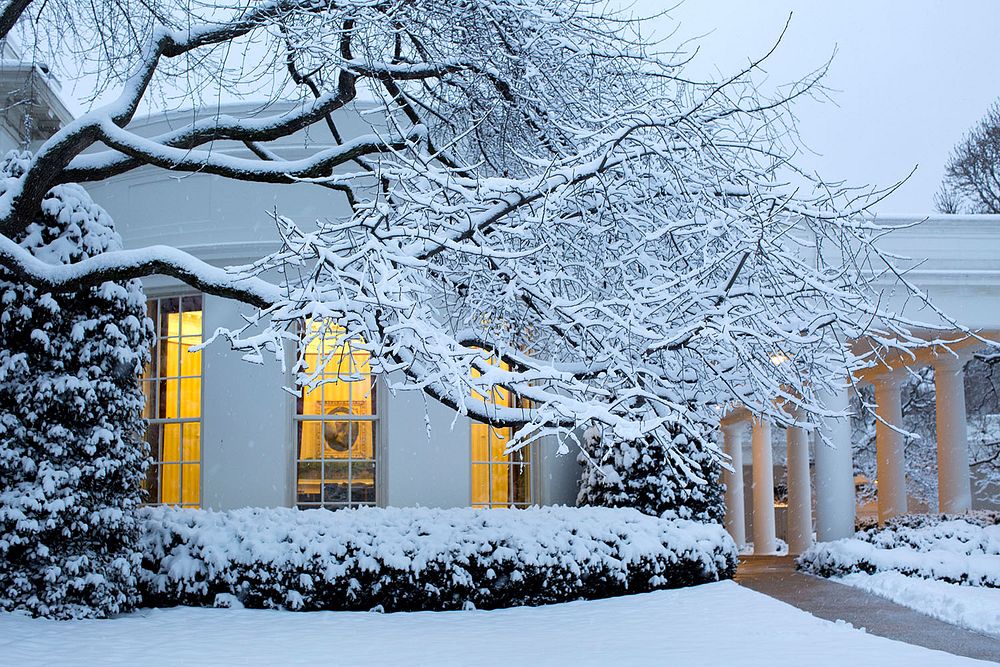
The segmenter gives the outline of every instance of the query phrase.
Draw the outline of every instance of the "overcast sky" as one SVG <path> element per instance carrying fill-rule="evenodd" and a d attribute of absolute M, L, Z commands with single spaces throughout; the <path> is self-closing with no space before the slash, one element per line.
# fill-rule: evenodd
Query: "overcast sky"
<path fill-rule="evenodd" d="M 795 106 L 804 142 L 819 155 L 803 155 L 800 163 L 819 172 L 827 180 L 847 180 L 850 184 L 886 186 L 903 179 L 915 165 L 918 169 L 908 182 L 878 209 L 881 214 L 923 214 L 931 212 L 945 162 L 952 147 L 1000 94 L 1000 0 L 828 0 L 687 0 L 663 17 L 650 23 L 662 37 L 677 28 L 671 42 L 704 34 L 693 68 L 700 73 L 731 72 L 768 50 L 791 12 L 791 24 L 781 46 L 768 65 L 767 84 L 788 82 L 822 65 L 837 50 L 825 84 L 833 90 L 834 104 L 805 101 Z M 657 0 L 636 0 L 635 13 L 649 16 L 669 5 Z"/>
<path fill-rule="evenodd" d="M 778 50 L 767 63 L 766 86 L 792 82 L 824 64 L 836 52 L 824 85 L 832 89 L 833 102 L 821 103 L 806 99 L 795 105 L 802 140 L 815 154 L 804 154 L 798 163 L 830 181 L 844 180 L 850 185 L 887 187 L 906 177 L 915 166 L 917 172 L 890 198 L 876 208 L 882 214 L 930 214 L 948 153 L 1000 94 L 1000 0 L 608 0 L 632 6 L 635 15 L 652 16 L 680 1 L 667 15 L 648 20 L 649 29 L 664 38 L 676 30 L 667 45 L 698 37 L 698 54 L 689 66 L 699 75 L 732 73 L 769 50 L 791 13 L 791 24 Z"/>

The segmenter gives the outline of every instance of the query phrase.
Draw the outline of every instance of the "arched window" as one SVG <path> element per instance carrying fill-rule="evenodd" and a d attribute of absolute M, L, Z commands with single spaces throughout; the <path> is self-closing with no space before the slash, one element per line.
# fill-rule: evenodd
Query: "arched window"
<path fill-rule="evenodd" d="M 311 373 L 321 366 L 320 377 L 323 382 L 311 389 L 303 387 L 298 395 L 296 415 L 297 449 L 297 505 L 302 508 L 315 507 L 337 508 L 376 505 L 376 453 L 378 421 L 375 378 L 371 372 L 369 352 L 359 349 L 335 330 L 308 340 L 306 352 L 307 372 Z"/>
<path fill-rule="evenodd" d="M 200 352 L 191 352 L 189 348 L 202 342 L 202 295 L 156 297 L 147 302 L 148 315 L 155 322 L 156 336 L 151 361 L 143 373 L 142 387 L 146 400 L 144 415 L 148 421 L 146 436 L 153 460 L 148 470 L 144 485 L 148 503 L 198 507 L 201 502 L 201 465 L 202 365 Z"/>

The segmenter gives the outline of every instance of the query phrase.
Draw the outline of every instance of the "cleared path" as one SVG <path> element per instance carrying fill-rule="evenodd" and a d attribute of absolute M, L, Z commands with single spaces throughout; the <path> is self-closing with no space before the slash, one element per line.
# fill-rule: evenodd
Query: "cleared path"
<path fill-rule="evenodd" d="M 954 654 L 1000 663 L 1000 640 L 941 621 L 862 590 L 796 571 L 793 557 L 742 557 L 735 579 L 739 584 L 787 603 L 827 620 L 843 620 L 872 634 Z"/>

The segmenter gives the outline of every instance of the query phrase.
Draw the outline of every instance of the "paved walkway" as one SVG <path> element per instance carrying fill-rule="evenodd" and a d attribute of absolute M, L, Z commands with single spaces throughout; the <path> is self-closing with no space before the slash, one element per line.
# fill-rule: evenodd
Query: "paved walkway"
<path fill-rule="evenodd" d="M 859 589 L 795 571 L 794 560 L 790 557 L 742 557 L 735 579 L 740 584 L 795 606 L 821 618 L 833 621 L 843 619 L 858 628 L 864 628 L 871 634 L 968 657 L 1000 662 L 1000 641 L 993 637 L 967 630 L 931 617 Z"/>

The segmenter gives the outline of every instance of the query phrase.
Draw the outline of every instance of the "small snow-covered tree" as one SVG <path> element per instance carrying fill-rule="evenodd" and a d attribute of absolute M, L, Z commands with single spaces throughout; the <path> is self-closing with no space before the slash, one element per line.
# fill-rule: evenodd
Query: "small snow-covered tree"
<path fill-rule="evenodd" d="M 673 437 L 665 447 L 662 439 L 649 438 L 639 441 L 623 442 L 602 438 L 599 429 L 593 428 L 585 433 L 578 460 L 583 468 L 577 504 L 613 507 L 631 507 L 649 515 L 677 517 L 705 522 L 721 522 L 724 515 L 723 491 L 719 479 L 721 468 L 718 458 L 701 442 L 686 435 L 678 428 L 671 429 Z"/>
<path fill-rule="evenodd" d="M 149 454 L 142 439 L 144 399 L 136 380 L 148 358 L 152 331 L 139 281 L 109 282 L 55 294 L 12 279 L 8 272 L 0 270 L 0 609 L 23 609 L 37 615 L 61 618 L 101 616 L 129 609 L 137 603 L 138 529 L 133 510 L 141 501 L 140 484 Z M 41 202 L 39 213 L 16 240 L 33 258 L 55 265 L 65 265 L 120 249 L 120 240 L 107 216 L 78 185 L 60 185 L 52 189 Z M 32 159 L 27 154 L 10 154 L 3 163 L 2 174 L 6 184 L 21 177 Z"/>

